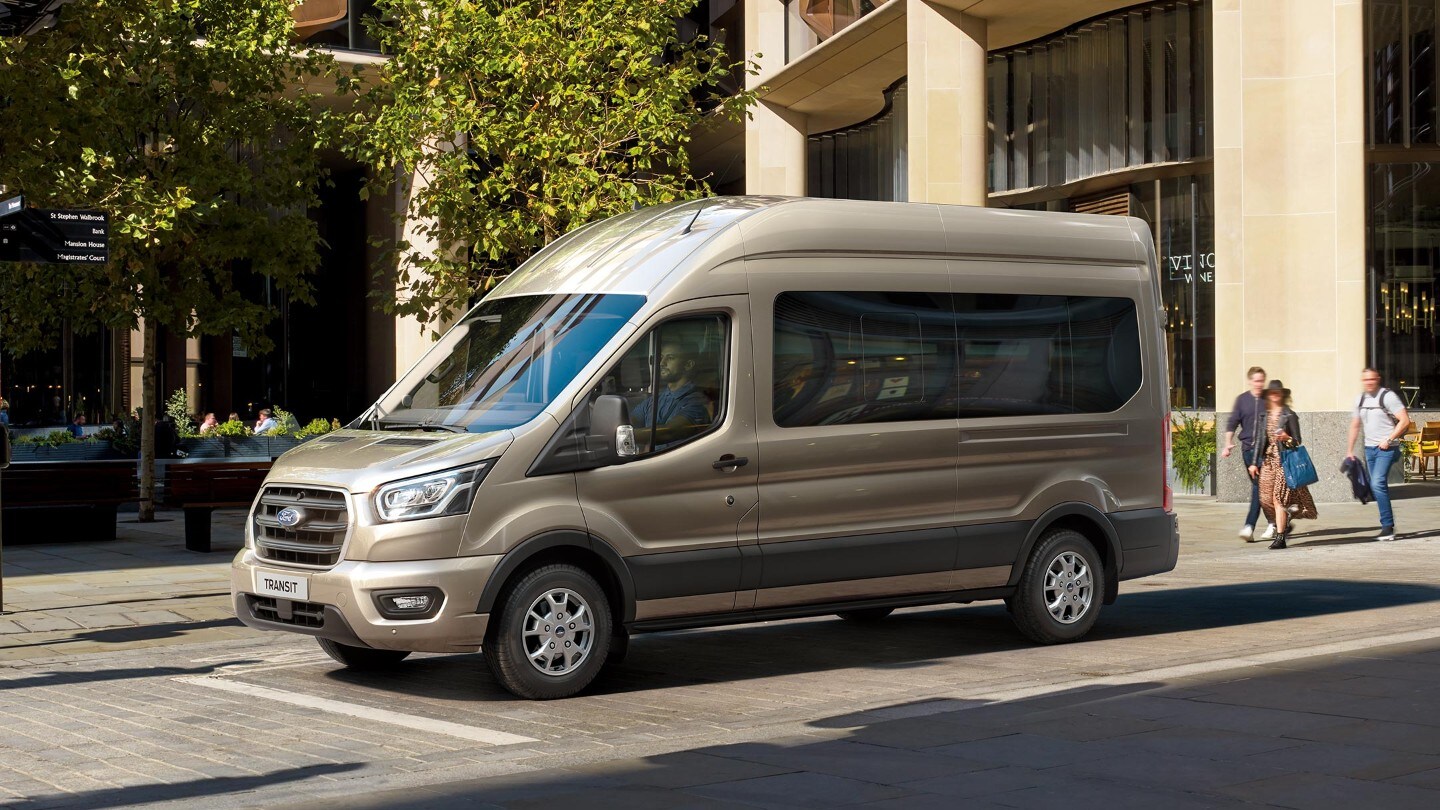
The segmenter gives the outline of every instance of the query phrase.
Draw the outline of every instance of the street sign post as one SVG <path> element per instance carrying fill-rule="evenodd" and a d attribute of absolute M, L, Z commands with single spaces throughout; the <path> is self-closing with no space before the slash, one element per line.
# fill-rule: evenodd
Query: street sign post
<path fill-rule="evenodd" d="M 108 215 L 104 212 L 37 209 L 22 209 L 18 213 L 0 219 L 0 261 L 55 263 L 102 264 L 108 261 Z"/>
<path fill-rule="evenodd" d="M 70 264 L 105 264 L 108 260 L 108 215 L 102 211 L 47 210 L 25 208 L 22 194 L 0 200 L 0 261 Z M 0 533 L 0 614 L 4 614 L 3 577 L 3 533 Z"/>

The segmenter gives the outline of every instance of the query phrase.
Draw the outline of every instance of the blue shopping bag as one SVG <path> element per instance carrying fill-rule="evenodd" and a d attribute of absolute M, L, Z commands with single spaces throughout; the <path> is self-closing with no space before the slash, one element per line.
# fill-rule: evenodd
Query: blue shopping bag
<path fill-rule="evenodd" d="M 1302 446 L 1297 446 L 1291 449 L 1281 449 L 1281 461 L 1287 488 L 1293 490 L 1315 484 L 1319 481 L 1318 472 L 1315 467 L 1306 448 Z"/>

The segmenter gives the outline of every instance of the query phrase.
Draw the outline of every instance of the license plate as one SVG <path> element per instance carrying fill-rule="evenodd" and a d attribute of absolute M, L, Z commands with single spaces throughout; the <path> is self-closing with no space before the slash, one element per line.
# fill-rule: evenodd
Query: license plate
<path fill-rule="evenodd" d="M 275 573 L 257 569 L 254 573 L 254 585 L 255 593 L 261 595 L 300 601 L 308 601 L 308 578 Z"/>

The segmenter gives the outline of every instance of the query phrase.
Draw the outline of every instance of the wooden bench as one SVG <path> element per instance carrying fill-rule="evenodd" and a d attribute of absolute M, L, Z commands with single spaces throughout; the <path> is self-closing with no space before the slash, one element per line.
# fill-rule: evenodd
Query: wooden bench
<path fill-rule="evenodd" d="M 14 463 L 0 475 L 4 512 L 14 520 L 29 517 L 43 518 L 44 522 L 7 527 L 7 539 L 23 541 L 30 532 L 43 532 L 47 539 L 68 539 L 54 534 L 55 528 L 69 524 L 80 527 L 86 533 L 84 539 L 115 539 L 118 505 L 139 501 L 135 461 L 74 461 L 69 462 Z"/>
<path fill-rule="evenodd" d="M 251 506 L 271 465 L 267 462 L 196 463 L 173 463 L 166 466 L 166 482 L 163 502 L 168 506 L 181 508 L 184 512 L 186 549 L 199 552 L 211 552 L 211 533 L 212 513 L 215 508 Z"/>

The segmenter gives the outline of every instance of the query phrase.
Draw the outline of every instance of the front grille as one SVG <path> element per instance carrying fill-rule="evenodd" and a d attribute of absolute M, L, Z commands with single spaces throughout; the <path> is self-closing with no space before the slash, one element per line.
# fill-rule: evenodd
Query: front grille
<path fill-rule="evenodd" d="M 259 558 L 271 562 L 311 567 L 331 567 L 339 562 L 349 522 L 346 496 L 338 491 L 286 485 L 269 485 L 263 491 L 253 517 L 256 552 Z M 298 525 L 288 528 L 281 525 L 277 516 L 286 507 L 300 511 L 303 517 Z"/>
<path fill-rule="evenodd" d="M 269 597 L 252 595 L 248 597 L 252 616 L 256 619 L 295 626 L 320 629 L 324 627 L 324 610 L 322 605 L 315 603 L 286 600 Z"/>

